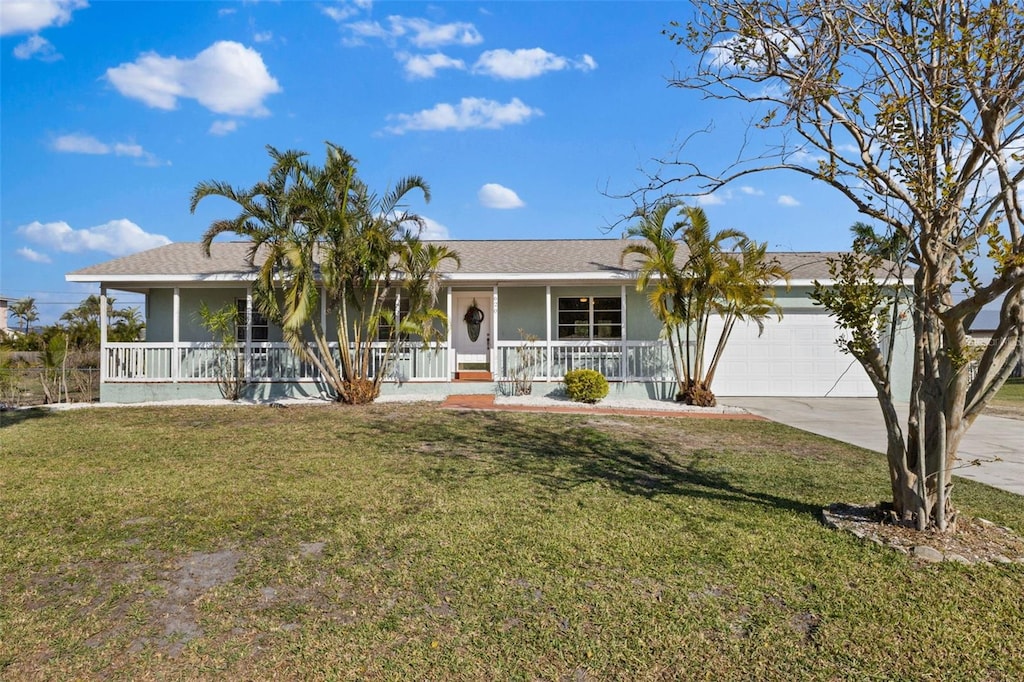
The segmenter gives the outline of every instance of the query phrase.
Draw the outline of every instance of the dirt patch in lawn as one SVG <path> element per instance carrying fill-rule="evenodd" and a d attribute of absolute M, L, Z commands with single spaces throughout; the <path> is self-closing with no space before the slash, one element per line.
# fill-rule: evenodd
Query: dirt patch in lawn
<path fill-rule="evenodd" d="M 188 642 L 204 634 L 198 623 L 195 603 L 205 592 L 234 580 L 236 568 L 242 554 L 234 549 L 225 549 L 215 552 L 190 554 L 180 561 L 177 568 L 167 573 L 158 585 L 166 590 L 162 596 L 149 602 L 148 609 L 154 620 L 162 625 L 162 633 L 152 638 L 139 638 L 132 643 L 130 650 L 138 651 L 148 645 L 155 646 L 159 651 L 172 658 L 178 656 Z"/>

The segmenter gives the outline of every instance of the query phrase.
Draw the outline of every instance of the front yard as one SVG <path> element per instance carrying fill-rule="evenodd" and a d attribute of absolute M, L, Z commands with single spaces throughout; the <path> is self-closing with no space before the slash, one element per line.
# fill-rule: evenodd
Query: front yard
<path fill-rule="evenodd" d="M 0 677 L 7 679 L 175 678 L 460 679 L 1019 679 L 1024 677 L 1024 565 L 927 565 L 820 525 L 818 511 L 830 502 L 875 502 L 888 496 L 883 457 L 767 422 L 454 412 L 427 405 L 381 405 L 366 407 L 206 407 L 91 409 L 63 412 L 25 411 L 1 414 L 0 520 Z M 954 500 L 964 512 L 1024 530 L 1021 498 L 961 479 Z"/>

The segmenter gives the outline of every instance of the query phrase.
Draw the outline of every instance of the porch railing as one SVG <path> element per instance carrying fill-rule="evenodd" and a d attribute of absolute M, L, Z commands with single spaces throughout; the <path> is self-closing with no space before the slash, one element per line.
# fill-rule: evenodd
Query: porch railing
<path fill-rule="evenodd" d="M 666 344 L 659 341 L 592 341 L 586 342 L 564 341 L 545 342 L 499 341 L 496 345 L 496 367 L 492 372 L 496 378 L 507 380 L 525 371 L 536 380 L 552 380 L 562 378 L 566 372 L 576 369 L 591 369 L 599 371 L 610 380 L 667 380 L 673 377 L 671 358 Z"/>
<path fill-rule="evenodd" d="M 549 342 L 498 341 L 495 345 L 493 376 L 502 381 L 520 375 L 520 367 L 535 380 L 559 380 L 568 371 L 581 368 L 594 369 L 613 380 L 670 380 L 673 375 L 671 359 L 666 345 L 660 341 L 553 341 Z M 105 348 L 105 382 L 214 382 L 223 360 L 222 349 L 215 343 L 108 343 Z M 299 356 L 286 343 L 253 343 L 244 357 L 250 381 L 270 383 L 275 382 L 315 381 L 321 379 L 315 365 Z M 445 344 L 424 349 L 420 344 L 406 344 L 395 351 L 384 381 L 408 382 L 449 380 L 452 355 Z M 385 345 L 372 344 L 371 377 L 383 368 Z M 339 360 L 337 343 L 330 345 L 333 364 Z M 320 353 L 311 343 L 310 352 Z"/>
<path fill-rule="evenodd" d="M 105 348 L 105 382 L 216 382 L 219 369 L 223 364 L 223 350 L 215 343 L 108 343 Z M 390 366 L 385 367 L 385 344 L 371 344 L 370 379 L 383 369 L 386 373 L 385 381 L 407 382 L 448 380 L 448 351 L 444 346 L 424 348 L 419 344 L 410 344 L 400 347 L 394 352 Z M 318 381 L 320 375 L 315 365 L 303 358 L 284 343 L 255 343 L 250 346 L 248 354 L 240 347 L 249 380 L 258 382 Z M 329 345 L 333 357 L 328 361 L 336 364 L 339 360 L 338 343 Z M 319 350 L 310 343 L 310 351 L 319 357 Z"/>

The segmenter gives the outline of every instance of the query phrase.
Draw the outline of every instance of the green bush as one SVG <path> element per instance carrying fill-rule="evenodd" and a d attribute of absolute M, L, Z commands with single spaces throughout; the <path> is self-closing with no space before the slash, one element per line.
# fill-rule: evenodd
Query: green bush
<path fill-rule="evenodd" d="M 596 403 L 609 394 L 609 385 L 605 377 L 599 371 L 588 369 L 578 369 L 567 372 L 564 377 L 565 390 L 569 398 L 575 402 Z"/>

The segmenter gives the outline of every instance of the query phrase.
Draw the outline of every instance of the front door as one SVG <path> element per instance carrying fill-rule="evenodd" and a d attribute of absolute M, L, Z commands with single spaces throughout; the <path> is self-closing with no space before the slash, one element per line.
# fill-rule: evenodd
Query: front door
<path fill-rule="evenodd" d="M 456 354 L 456 368 L 461 369 L 489 369 L 492 326 L 492 298 L 490 292 L 455 292 L 453 296 L 453 306 L 451 323 L 453 330 L 453 341 Z M 474 304 L 482 312 L 483 316 L 476 331 L 466 320 L 467 314 Z M 472 338 L 474 330 L 476 338 Z"/>

